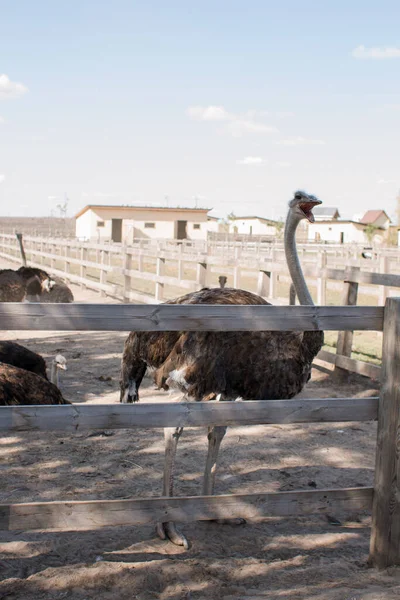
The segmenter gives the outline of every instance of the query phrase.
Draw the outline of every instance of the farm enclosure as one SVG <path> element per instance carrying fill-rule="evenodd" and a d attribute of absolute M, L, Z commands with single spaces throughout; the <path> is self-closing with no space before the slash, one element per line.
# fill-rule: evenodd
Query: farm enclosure
<path fill-rule="evenodd" d="M 331 525 L 323 515 L 250 522 L 246 527 L 237 529 L 207 523 L 184 526 L 194 544 L 188 554 L 156 539 L 152 527 L 126 527 L 84 532 L 6 534 L 6 573 L 18 579 L 3 583 L 3 590 L 21 598 L 67 598 L 112 597 L 131 598 L 134 592 L 139 598 L 185 598 L 191 589 L 191 598 L 232 597 L 344 598 L 346 594 L 378 590 L 386 594 L 400 584 L 394 569 L 391 576 L 366 570 L 365 561 L 368 550 L 369 520 L 364 510 L 351 515 L 345 509 L 330 516 L 340 519 L 341 525 Z M 100 431 L 74 434 L 24 432 L 4 437 L 7 461 L 12 467 L 6 502 L 35 500 L 123 498 L 135 495 L 157 495 L 161 487 L 163 442 L 161 432 L 156 430 L 115 431 L 112 436 Z M 372 484 L 375 441 L 375 424 L 363 423 L 298 425 L 265 425 L 230 428 L 222 449 L 217 489 L 219 493 L 238 493 L 300 489 L 335 487 Z M 96 332 L 25 332 L 11 334 L 32 348 L 51 356 L 56 349 L 66 352 L 72 365 L 64 382 L 64 393 L 71 400 L 81 399 L 86 404 L 117 401 L 118 369 L 124 334 Z M 181 477 L 177 494 L 197 495 L 206 443 L 204 430 L 187 430 L 184 435 L 177 465 Z M 312 380 L 302 397 L 361 397 L 377 395 L 369 380 L 352 376 L 348 383 L 335 383 L 330 372 L 314 371 Z M 153 391 L 148 379 L 143 401 L 160 402 L 167 396 Z M 85 298 L 80 289 L 74 288 L 78 301 Z"/>

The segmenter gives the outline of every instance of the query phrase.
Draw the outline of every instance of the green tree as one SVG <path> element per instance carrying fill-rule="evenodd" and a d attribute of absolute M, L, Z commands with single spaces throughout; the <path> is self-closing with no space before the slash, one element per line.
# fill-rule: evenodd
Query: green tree
<path fill-rule="evenodd" d="M 378 229 L 378 227 L 372 224 L 369 224 L 365 227 L 364 232 L 365 236 L 366 236 L 369 243 L 371 244 L 373 241 L 374 236 L 376 232 Z"/>
<path fill-rule="evenodd" d="M 283 234 L 285 224 L 282 218 L 275 222 L 276 236 L 278 238 L 281 238 Z"/>

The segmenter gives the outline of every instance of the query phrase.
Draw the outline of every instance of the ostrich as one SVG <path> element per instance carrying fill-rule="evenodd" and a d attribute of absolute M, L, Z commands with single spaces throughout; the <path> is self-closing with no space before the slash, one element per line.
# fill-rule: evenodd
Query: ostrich
<path fill-rule="evenodd" d="M 57 386 L 37 374 L 18 367 L 0 362 L 0 405 L 30 405 L 65 404 L 72 404 L 64 398 Z"/>
<path fill-rule="evenodd" d="M 15 342 L 7 341 L 0 341 L 0 363 L 4 363 L 36 374 L 48 381 L 46 370 L 46 362 L 42 356 Z M 51 370 L 50 381 L 59 387 L 59 370 L 67 370 L 67 361 L 63 355 L 57 353 L 51 364 Z"/>
<path fill-rule="evenodd" d="M 51 374 L 50 381 L 54 384 L 59 388 L 59 371 L 62 370 L 67 371 L 67 362 L 65 357 L 61 354 L 57 354 L 53 360 L 51 364 Z"/>
<path fill-rule="evenodd" d="M 284 331 L 233 332 L 131 332 L 125 343 L 122 361 L 120 402 L 128 403 L 140 400 L 138 391 L 147 366 L 155 368 L 155 382 L 164 389 L 175 387 L 182 391 L 186 400 L 205 401 L 214 399 L 227 400 L 243 399 L 264 400 L 291 398 L 300 392 L 310 377 L 312 361 L 323 345 L 323 331 L 288 332 Z M 304 218 L 314 222 L 312 208 L 322 202 L 313 196 L 298 190 L 290 202 L 285 229 L 285 251 L 288 267 L 301 305 L 314 305 L 301 269 L 296 248 L 295 235 L 298 224 Z M 268 304 L 263 298 L 243 290 L 228 288 L 206 288 L 168 302 L 175 304 L 247 304 L 264 305 Z M 226 426 L 209 427 L 208 440 L 208 452 L 204 474 L 203 495 L 210 495 L 214 493 L 215 474 L 219 447 L 226 432 Z M 166 449 L 163 488 L 163 496 L 173 496 L 173 476 L 175 455 L 182 428 L 165 428 Z M 168 538 L 175 544 L 189 547 L 185 536 L 177 530 L 173 522 L 158 523 L 157 532 L 162 539 Z"/>
<path fill-rule="evenodd" d="M 35 296 L 37 298 L 44 292 L 49 292 L 55 284 L 55 282 L 47 272 L 41 269 L 32 267 L 22 266 L 16 272 L 25 281 L 27 294 L 31 296 Z"/>
<path fill-rule="evenodd" d="M 47 380 L 46 367 L 46 363 L 42 356 L 34 352 L 15 342 L 7 341 L 0 341 L 0 362 L 32 372 Z"/>
<path fill-rule="evenodd" d="M 63 280 L 57 277 L 53 278 L 54 283 L 49 291 L 44 291 L 40 294 L 39 298 L 39 302 L 44 303 L 71 303 L 75 300 L 71 289 L 67 286 Z"/>
<path fill-rule="evenodd" d="M 223 275 L 222 275 L 218 277 L 219 284 L 221 289 L 224 289 L 226 285 L 227 281 L 227 277 Z"/>
<path fill-rule="evenodd" d="M 26 298 L 27 291 L 25 282 L 17 272 L 11 269 L 2 269 L 0 272 L 0 302 L 23 302 Z"/>

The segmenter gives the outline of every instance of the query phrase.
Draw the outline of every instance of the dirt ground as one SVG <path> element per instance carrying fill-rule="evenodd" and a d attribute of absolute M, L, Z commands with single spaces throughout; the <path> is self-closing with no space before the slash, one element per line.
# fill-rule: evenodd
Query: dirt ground
<path fill-rule="evenodd" d="M 267 519 L 236 527 L 208 522 L 197 522 L 181 526 L 192 543 L 188 551 L 158 539 L 153 527 L 115 527 L 83 532 L 0 532 L 0 600 L 87 600 L 91 599 L 144 600 L 234 599 L 305 600 L 393 600 L 400 597 L 400 567 L 381 572 L 367 567 L 371 516 L 364 513 L 335 513 L 336 524 L 321 515 L 301 518 Z M 40 432 L 1 436 L 0 470 L 1 476 L 0 503 L 14 503 L 36 501 L 109 499 L 157 496 L 161 490 L 163 459 L 163 434 L 160 429 L 144 430 L 95 431 L 76 435 Z M 232 493 L 372 485 L 373 478 L 376 427 L 374 423 L 231 427 L 221 447 L 217 493 Z M 65 354 L 69 368 L 62 378 L 61 387 L 66 398 L 77 403 L 118 403 L 119 366 L 125 333 L 81 332 L 29 332 L 3 331 L 0 338 L 16 340 L 50 359 L 57 353 Z M 177 495 L 195 495 L 199 493 L 206 451 L 206 431 L 188 428 L 182 436 L 177 455 L 176 489 Z M 356 397 L 377 395 L 377 387 L 369 379 L 352 376 L 345 382 L 338 382 L 327 366 L 320 363 L 302 396 L 307 397 Z M 155 402 L 178 399 L 163 392 L 155 391 L 150 378 L 145 378 L 141 401 Z M 72 287 L 78 302 L 111 302 L 95 293 Z"/>

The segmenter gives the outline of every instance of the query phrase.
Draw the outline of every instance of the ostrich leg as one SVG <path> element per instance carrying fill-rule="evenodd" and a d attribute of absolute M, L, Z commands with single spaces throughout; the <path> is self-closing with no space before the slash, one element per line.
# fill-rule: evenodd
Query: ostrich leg
<path fill-rule="evenodd" d="M 215 478 L 217 466 L 217 462 L 220 445 L 225 435 L 227 428 L 226 426 L 209 427 L 208 440 L 208 451 L 203 483 L 203 495 L 213 495 L 214 493 Z"/>
<path fill-rule="evenodd" d="M 178 442 L 183 430 L 182 426 L 174 428 L 164 428 L 165 444 L 165 461 L 163 483 L 163 496 L 169 497 L 173 497 L 173 483 L 175 459 Z M 168 539 L 173 543 L 177 545 L 184 546 L 185 550 L 189 548 L 189 543 L 183 534 L 178 531 L 174 523 L 170 521 L 169 522 L 159 523 L 157 525 L 157 533 L 161 539 Z"/>
<path fill-rule="evenodd" d="M 219 449 L 226 432 L 227 428 L 226 426 L 209 427 L 208 440 L 208 451 L 203 482 L 203 495 L 214 495 L 215 478 L 216 474 Z M 241 525 L 246 523 L 245 519 L 241 518 L 223 518 L 215 520 L 220 524 Z"/>

